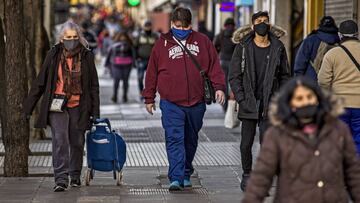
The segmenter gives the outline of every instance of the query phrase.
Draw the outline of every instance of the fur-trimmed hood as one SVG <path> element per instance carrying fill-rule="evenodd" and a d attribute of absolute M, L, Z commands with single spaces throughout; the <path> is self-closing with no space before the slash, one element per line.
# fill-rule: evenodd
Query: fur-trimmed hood
<path fill-rule="evenodd" d="M 246 36 L 252 33 L 254 31 L 251 29 L 251 25 L 245 25 L 245 26 L 238 28 L 233 34 L 232 41 L 236 44 L 240 43 L 245 37 Z M 278 26 L 274 25 L 271 28 L 270 32 L 277 38 L 279 38 L 283 36 L 287 35 L 287 34 L 286 30 Z"/>
<path fill-rule="evenodd" d="M 331 111 L 326 115 L 325 119 L 327 120 L 331 119 L 335 119 L 344 112 L 344 103 L 342 99 L 338 98 L 333 95 L 329 93 L 323 93 L 326 94 L 330 101 L 331 107 Z M 270 123 L 274 126 L 284 127 L 287 125 L 277 116 L 278 112 L 278 95 L 277 95 L 273 97 L 273 98 L 269 108 L 269 114 L 268 112 Z"/>

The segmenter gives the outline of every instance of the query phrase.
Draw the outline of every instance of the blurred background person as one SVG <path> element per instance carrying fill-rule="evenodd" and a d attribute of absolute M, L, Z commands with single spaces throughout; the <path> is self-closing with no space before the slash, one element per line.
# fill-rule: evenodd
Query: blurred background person
<path fill-rule="evenodd" d="M 219 34 L 215 36 L 214 43 L 214 45 L 219 54 L 221 67 L 223 70 L 225 75 L 226 89 L 225 95 L 226 95 L 225 99 L 225 103 L 223 107 L 226 112 L 227 107 L 227 103 L 230 91 L 230 85 L 228 80 L 229 68 L 231 59 L 236 45 L 232 40 L 232 36 L 235 30 L 235 23 L 233 18 L 227 18 L 224 24 L 224 28 Z"/>
<path fill-rule="evenodd" d="M 112 37 L 117 33 L 121 31 L 121 27 L 118 21 L 117 20 L 117 16 L 115 15 L 111 15 L 110 18 L 109 16 L 105 22 L 105 26 L 107 30 L 108 30 L 111 37 Z"/>
<path fill-rule="evenodd" d="M 132 42 L 126 32 L 122 32 L 115 34 L 113 39 L 114 43 L 110 48 L 105 62 L 105 67 L 110 69 L 111 75 L 114 81 L 113 90 L 113 95 L 110 99 L 116 104 L 118 100 L 118 92 L 119 84 L 122 79 L 123 83 L 123 99 L 122 97 L 124 103 L 128 102 L 128 96 L 127 96 L 129 85 L 129 78 L 131 70 L 134 60 L 135 56 L 135 52 L 133 48 Z"/>
<path fill-rule="evenodd" d="M 104 29 L 99 35 L 98 40 L 98 44 L 100 51 L 101 55 L 104 57 L 106 57 L 108 53 L 110 47 L 113 43 L 112 39 L 108 30 L 106 29 Z"/>
<path fill-rule="evenodd" d="M 206 25 L 205 21 L 200 21 L 198 24 L 198 32 L 205 34 L 211 41 L 213 41 L 214 35 L 213 33 L 209 31 L 206 27 Z"/>
<path fill-rule="evenodd" d="M 152 25 L 151 21 L 146 21 L 143 29 L 140 33 L 135 42 L 136 54 L 137 59 L 136 64 L 138 80 L 138 84 L 139 90 L 140 100 L 144 99 L 141 95 L 141 94 L 144 88 L 144 77 L 148 63 L 151 53 L 153 47 L 155 43 L 158 38 L 158 34 L 152 31 Z"/>
<path fill-rule="evenodd" d="M 87 20 L 80 25 L 82 25 L 83 33 L 84 38 L 86 39 L 89 45 L 89 49 L 94 52 L 98 45 L 97 42 L 97 36 L 96 34 L 91 28 L 92 25 L 90 20 Z"/>
<path fill-rule="evenodd" d="M 321 66 L 322 61 L 325 54 L 329 49 L 333 48 L 335 44 L 339 42 L 338 31 L 335 21 L 331 16 L 324 16 L 321 20 L 318 29 L 313 31 L 305 38 L 300 47 L 295 59 L 294 70 L 296 76 L 302 75 L 306 75 L 310 77 L 317 82 L 317 75 Z"/>

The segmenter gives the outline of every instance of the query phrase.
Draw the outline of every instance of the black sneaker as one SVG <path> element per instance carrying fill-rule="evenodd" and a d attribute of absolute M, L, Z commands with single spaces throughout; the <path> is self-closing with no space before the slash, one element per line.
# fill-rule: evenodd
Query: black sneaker
<path fill-rule="evenodd" d="M 66 185 L 62 183 L 60 183 L 56 184 L 56 186 L 54 188 L 54 192 L 62 192 L 66 190 L 67 188 L 67 186 Z"/>
<path fill-rule="evenodd" d="M 246 188 L 247 182 L 249 180 L 250 176 L 250 174 L 244 174 L 243 173 L 241 182 L 240 187 L 243 192 L 244 192 Z"/>
<path fill-rule="evenodd" d="M 81 183 L 80 179 L 72 179 L 70 183 L 71 187 L 80 187 L 81 185 Z"/>

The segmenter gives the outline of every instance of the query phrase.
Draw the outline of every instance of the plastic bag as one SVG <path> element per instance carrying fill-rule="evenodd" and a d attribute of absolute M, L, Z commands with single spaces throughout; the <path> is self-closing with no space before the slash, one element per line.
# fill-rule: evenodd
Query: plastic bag
<path fill-rule="evenodd" d="M 238 118 L 236 109 L 237 103 L 235 100 L 228 100 L 228 105 L 227 110 L 225 116 L 224 122 L 224 126 L 231 129 L 236 127 L 240 125 L 240 120 Z"/>

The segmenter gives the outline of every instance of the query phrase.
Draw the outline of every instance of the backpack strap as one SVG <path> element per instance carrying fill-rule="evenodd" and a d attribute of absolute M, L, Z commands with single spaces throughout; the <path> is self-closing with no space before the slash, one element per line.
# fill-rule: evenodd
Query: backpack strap
<path fill-rule="evenodd" d="M 182 44 L 183 43 L 178 40 L 178 39 L 174 37 L 174 39 L 178 44 L 189 56 L 191 60 L 200 73 L 202 77 L 207 77 L 207 75 L 193 55 L 187 47 Z"/>
<path fill-rule="evenodd" d="M 345 46 L 341 45 L 339 45 L 347 54 L 356 66 L 360 72 L 360 65 L 356 60 L 351 53 Z"/>

